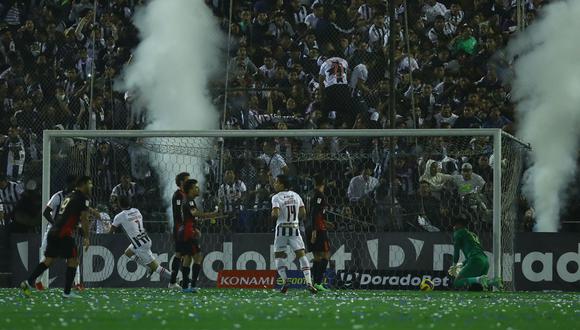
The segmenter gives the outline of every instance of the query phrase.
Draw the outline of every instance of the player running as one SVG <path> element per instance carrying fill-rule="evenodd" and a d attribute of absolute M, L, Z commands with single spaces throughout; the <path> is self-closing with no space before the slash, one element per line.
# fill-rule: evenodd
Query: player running
<path fill-rule="evenodd" d="M 74 190 L 76 178 L 74 175 L 68 175 L 65 180 L 65 189 L 57 192 L 53 195 L 51 197 L 44 210 L 43 215 L 48 223 L 42 241 L 40 251 L 40 255 L 44 255 L 46 250 L 48 235 L 54 223 L 57 213 L 60 208 L 62 203 L 66 196 Z M 80 280 L 80 274 L 79 267 L 77 266 L 73 283 L 75 288 L 81 292 L 84 288 Z M 46 289 L 41 281 L 42 277 L 39 277 L 35 284 L 36 289 L 40 291 Z"/>
<path fill-rule="evenodd" d="M 47 236 L 47 243 L 44 260 L 39 263 L 26 281 L 21 282 L 20 286 L 25 296 L 30 296 L 35 280 L 47 269 L 51 266 L 56 258 L 60 257 L 65 258 L 67 262 L 67 266 L 65 274 L 64 298 L 80 298 L 81 296 L 71 291 L 73 281 L 76 269 L 79 263 L 78 254 L 73 233 L 80 221 L 82 226 L 83 236 L 83 245 L 86 251 L 89 245 L 89 199 L 93 185 L 91 178 L 87 176 L 83 176 L 78 179 L 73 192 L 63 200 L 53 225 Z"/>
<path fill-rule="evenodd" d="M 454 218 L 454 232 L 453 236 L 454 242 L 454 264 L 448 271 L 450 275 L 455 277 L 453 284 L 454 288 L 462 289 L 469 288 L 470 291 L 480 291 L 484 289 L 490 289 L 494 287 L 501 289 L 501 279 L 496 279 L 488 280 L 487 275 L 489 268 L 489 264 L 488 259 L 481 246 L 479 239 L 476 234 L 466 229 L 468 221 L 466 215 L 461 215 Z M 464 265 L 458 263 L 461 250 L 466 258 Z"/>
<path fill-rule="evenodd" d="M 131 243 L 126 249 L 125 254 L 128 257 L 136 256 L 136 261 L 141 265 L 149 268 L 150 272 L 159 274 L 162 279 L 169 280 L 171 277 L 171 273 L 157 262 L 151 251 L 152 242 L 144 228 L 143 223 L 143 217 L 139 210 L 131 207 L 131 202 L 128 196 L 119 196 L 117 200 L 118 204 L 122 211 L 116 215 L 111 226 L 110 233 L 114 233 L 118 227 L 122 226 Z"/>
<path fill-rule="evenodd" d="M 329 291 L 322 285 L 325 272 L 330 258 L 330 242 L 328 237 L 327 228 L 332 225 L 326 221 L 327 200 L 324 193 L 325 187 L 325 181 L 322 175 L 317 174 L 313 177 L 315 186 L 315 191 L 310 206 L 310 211 L 312 219 L 312 229 L 310 241 L 310 250 L 314 255 L 312 271 L 314 286 L 318 291 Z"/>
<path fill-rule="evenodd" d="M 186 172 L 181 172 L 175 177 L 175 182 L 178 188 L 174 193 L 172 199 L 173 227 L 173 238 L 175 245 L 175 256 L 171 264 L 171 278 L 168 288 L 181 289 L 180 285 L 176 283 L 178 273 L 181 267 L 182 258 L 181 254 L 178 250 L 178 231 L 183 222 L 183 212 L 182 208 L 185 200 L 185 194 L 183 190 L 183 186 L 186 181 L 189 180 L 190 174 Z"/>
<path fill-rule="evenodd" d="M 318 291 L 312 284 L 311 274 L 309 262 L 305 254 L 305 246 L 299 228 L 299 217 L 304 217 L 306 213 L 302 199 L 298 194 L 290 190 L 289 180 L 286 175 L 278 175 L 274 183 L 274 187 L 277 193 L 272 198 L 272 210 L 271 215 L 276 221 L 274 245 L 275 251 L 275 262 L 278 272 L 284 283 L 280 291 L 284 294 L 288 291 L 288 287 L 286 271 L 288 267 L 286 263 L 287 256 L 285 252 L 288 245 L 295 251 L 296 256 L 299 260 L 300 266 L 303 271 L 308 290 L 315 295 Z"/>
<path fill-rule="evenodd" d="M 213 212 L 209 213 L 200 211 L 196 206 L 195 199 L 199 196 L 200 190 L 197 184 L 197 180 L 189 179 L 183 184 L 183 190 L 185 194 L 185 198 L 182 209 L 183 221 L 178 231 L 177 250 L 182 257 L 182 266 L 181 270 L 183 275 L 182 292 L 187 293 L 195 293 L 199 291 L 196 285 L 199 274 L 201 270 L 201 264 L 203 260 L 203 255 L 201 252 L 199 241 L 201 234 L 198 228 L 198 221 L 204 218 L 213 218 L 217 216 L 219 212 Z M 191 275 L 191 280 L 189 276 L 190 269 L 191 266 Z M 192 259 L 194 263 L 191 265 Z"/>

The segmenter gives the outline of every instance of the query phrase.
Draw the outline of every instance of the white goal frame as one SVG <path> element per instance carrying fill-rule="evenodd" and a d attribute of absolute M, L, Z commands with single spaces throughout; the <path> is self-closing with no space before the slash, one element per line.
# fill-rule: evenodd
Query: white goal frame
<path fill-rule="evenodd" d="M 44 130 L 43 136 L 42 193 L 43 206 L 47 204 L 50 197 L 50 174 L 51 138 L 151 138 L 174 137 L 225 138 L 253 138 L 286 137 L 290 136 L 299 138 L 320 137 L 416 137 L 439 137 L 443 136 L 454 137 L 468 136 L 475 137 L 491 137 L 493 141 L 493 149 L 494 159 L 499 160 L 493 162 L 493 218 L 492 250 L 493 256 L 493 275 L 499 278 L 502 274 L 502 223 L 501 219 L 502 181 L 502 137 L 503 133 L 501 129 L 411 129 L 353 130 L 218 130 L 196 131 L 171 131 L 161 130 L 157 131 L 137 130 Z M 47 221 L 42 219 L 42 235 L 46 231 Z M 48 270 L 43 277 L 43 281 L 48 278 Z"/>

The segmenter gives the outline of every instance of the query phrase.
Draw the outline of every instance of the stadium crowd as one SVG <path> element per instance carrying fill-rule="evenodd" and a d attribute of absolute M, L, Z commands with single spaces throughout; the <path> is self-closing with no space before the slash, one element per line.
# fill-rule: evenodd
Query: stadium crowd
<path fill-rule="evenodd" d="M 510 65 L 502 49 L 517 30 L 515 0 L 425 0 L 408 2 L 408 9 L 397 0 L 395 28 L 392 32 L 385 0 L 234 0 L 233 19 L 229 20 L 229 1 L 207 0 L 225 33 L 230 33 L 228 58 L 229 88 L 211 90 L 216 104 L 227 103 L 222 117 L 225 129 L 249 129 L 406 128 L 501 128 L 513 134 L 515 126 L 514 104 L 510 102 Z M 131 51 L 138 43 L 138 33 L 130 19 L 143 0 L 121 0 L 101 1 L 11 0 L 0 3 L 0 142 L 1 168 L 0 189 L 20 183 L 11 196 L 1 195 L 6 220 L 23 196 L 38 194 L 42 153 L 41 138 L 43 129 L 142 129 L 148 121 L 144 113 L 133 111 L 130 97 L 113 89 L 114 79 L 131 57 Z M 223 173 L 210 173 L 206 181 L 220 192 L 215 199 L 235 216 L 243 219 L 241 231 L 267 230 L 266 225 L 256 225 L 264 215 L 271 189 L 271 178 L 278 170 L 292 175 L 304 194 L 312 187 L 307 177 L 326 168 L 333 169 L 328 179 L 337 222 L 352 220 L 387 230 L 430 230 L 430 225 L 446 231 L 450 225 L 441 220 L 458 204 L 466 200 L 485 224 L 492 184 L 490 140 L 426 141 L 367 139 L 285 139 L 273 141 L 253 141 L 226 143 Z M 154 195 L 155 175 L 132 166 L 136 154 L 120 143 L 102 141 L 92 147 L 91 161 L 98 174 L 98 203 L 109 204 L 112 190 L 120 182 L 132 188 L 131 177 L 141 189 L 126 189 L 136 193 Z M 518 229 L 531 231 L 534 212 L 522 201 L 519 208 Z M 525 22 L 530 24 L 547 1 L 526 0 Z M 394 37 L 396 77 L 389 77 L 387 56 L 389 39 Z M 389 184 L 387 164 L 392 156 L 396 180 Z M 395 85 L 396 109 L 390 109 L 391 80 Z M 389 112 L 396 111 L 396 123 L 389 123 Z M 313 165 L 314 154 L 320 161 Z M 378 219 L 391 219 L 379 224 Z"/>

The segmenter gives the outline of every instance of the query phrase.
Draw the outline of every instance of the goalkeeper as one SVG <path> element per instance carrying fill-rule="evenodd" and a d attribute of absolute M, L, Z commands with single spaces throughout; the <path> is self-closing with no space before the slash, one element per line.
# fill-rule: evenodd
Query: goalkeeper
<path fill-rule="evenodd" d="M 489 264 L 488 259 L 481 246 L 479 239 L 476 234 L 466 229 L 468 221 L 467 216 L 462 214 L 454 218 L 454 232 L 453 236 L 454 242 L 454 264 L 449 270 L 449 274 L 455 278 L 453 285 L 455 288 L 462 289 L 469 288 L 470 291 L 481 291 L 483 288 L 488 289 L 495 287 L 501 290 L 501 279 L 488 280 L 487 275 L 489 268 Z M 466 258 L 464 266 L 458 262 L 461 250 Z"/>

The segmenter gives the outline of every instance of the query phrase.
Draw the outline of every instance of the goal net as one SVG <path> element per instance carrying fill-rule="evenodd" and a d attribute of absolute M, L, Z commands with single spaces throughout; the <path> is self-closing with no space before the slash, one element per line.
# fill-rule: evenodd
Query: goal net
<path fill-rule="evenodd" d="M 446 272 L 452 262 L 453 254 L 451 218 L 461 214 L 469 218 L 469 229 L 478 234 L 490 260 L 490 276 L 501 275 L 509 288 L 513 289 L 513 243 L 517 224 L 519 192 L 525 145 L 497 130 L 439 130 L 218 131 L 194 132 L 116 131 L 46 131 L 44 138 L 44 168 L 43 199 L 62 189 L 67 175 L 90 175 L 95 183 L 91 203 L 102 215 L 91 222 L 91 247 L 82 253 L 81 276 L 86 287 L 164 286 L 156 274 L 149 277 L 145 269 L 122 254 L 130 241 L 120 234 L 107 234 L 111 222 L 118 210 L 112 196 L 113 188 L 120 184 L 144 215 L 146 228 L 153 241 L 153 249 L 162 265 L 168 267 L 174 252 L 170 203 L 173 192 L 177 189 L 174 180 L 176 174 L 186 172 L 199 181 L 203 193 L 196 204 L 208 212 L 219 206 L 225 215 L 201 222 L 201 245 L 205 256 L 199 282 L 200 286 L 216 286 L 217 271 L 224 269 L 274 269 L 273 246 L 273 222 L 270 217 L 273 178 L 279 173 L 287 173 L 291 178 L 293 190 L 301 195 L 308 209 L 313 193 L 313 174 L 322 174 L 326 180 L 327 218 L 334 225 L 328 230 L 331 241 L 331 270 L 327 275 L 333 286 L 348 288 L 391 289 L 414 288 L 423 276 L 431 276 L 442 289 L 451 285 Z M 304 235 L 308 238 L 311 219 L 302 219 Z M 299 269 L 292 252 L 288 251 L 291 268 Z"/>

